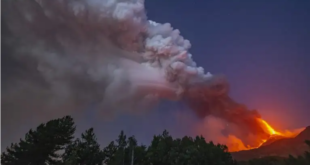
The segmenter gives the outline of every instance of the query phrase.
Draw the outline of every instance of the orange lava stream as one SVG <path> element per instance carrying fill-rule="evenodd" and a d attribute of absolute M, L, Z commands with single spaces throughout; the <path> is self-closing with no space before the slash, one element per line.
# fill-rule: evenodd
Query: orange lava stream
<path fill-rule="evenodd" d="M 258 119 L 263 125 L 262 126 L 265 132 L 269 133 L 271 135 L 283 135 L 283 134 L 276 131 L 264 120 L 262 119 Z M 264 128 L 265 126 L 265 130 Z"/>
<path fill-rule="evenodd" d="M 269 137 L 277 136 L 285 138 L 289 138 L 294 137 L 300 133 L 304 128 L 298 129 L 291 131 L 285 130 L 287 131 L 281 132 L 279 132 L 274 129 L 268 122 L 260 118 L 257 118 L 258 122 L 261 123 L 261 127 L 266 133 L 270 135 Z M 233 135 L 229 135 L 228 138 L 227 146 L 228 146 L 230 152 L 233 152 L 243 150 L 248 150 L 258 148 L 262 146 L 269 138 L 265 139 L 260 139 L 259 141 L 261 142 L 256 146 L 245 146 L 241 139 L 240 139 Z"/>

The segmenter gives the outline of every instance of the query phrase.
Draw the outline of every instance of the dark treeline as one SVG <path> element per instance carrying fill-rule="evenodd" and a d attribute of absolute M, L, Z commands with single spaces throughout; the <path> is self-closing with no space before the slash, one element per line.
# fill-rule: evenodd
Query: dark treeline
<path fill-rule="evenodd" d="M 6 165 L 100 165 L 104 164 L 109 165 L 238 165 L 236 164 L 245 165 L 310 165 L 310 153 L 306 151 L 304 156 L 284 158 L 267 157 L 267 158 L 256 159 L 245 162 L 236 162 L 232 157 L 225 145 L 209 143 L 201 136 L 193 138 L 186 136 L 182 138 L 172 138 L 166 130 L 160 135 L 156 135 L 149 146 L 142 145 L 138 143 L 134 136 L 127 137 L 122 130 L 118 137 L 103 149 L 98 143 L 93 128 L 87 130 L 78 138 L 74 139 L 75 125 L 73 119 L 69 116 L 53 120 L 39 125 L 35 130 L 30 130 L 19 143 L 12 143 L 1 156 L 1 164 Z M 310 147 L 310 141 L 306 142 Z"/>

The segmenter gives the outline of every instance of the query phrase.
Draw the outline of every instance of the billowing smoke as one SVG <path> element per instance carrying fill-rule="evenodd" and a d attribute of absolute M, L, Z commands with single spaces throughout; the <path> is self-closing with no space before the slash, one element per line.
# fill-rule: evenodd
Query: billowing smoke
<path fill-rule="evenodd" d="M 204 118 L 211 115 L 224 121 L 229 125 L 227 128 L 229 133 L 236 135 L 241 138 L 243 142 L 248 145 L 257 146 L 261 143 L 261 139 L 267 139 L 269 136 L 262 127 L 261 121 L 259 120 L 261 117 L 259 113 L 255 110 L 250 110 L 244 105 L 236 102 L 228 96 L 229 89 L 229 85 L 223 76 L 213 76 L 211 80 L 201 86 L 202 85 L 193 85 L 187 92 L 184 98 L 190 107 L 197 115 L 199 117 L 203 119 Z"/>
<path fill-rule="evenodd" d="M 14 128 L 20 125 L 25 117 L 29 118 L 41 116 L 41 119 L 55 117 L 85 109 L 90 105 L 95 105 L 103 117 L 109 117 L 119 113 L 131 113 L 148 109 L 162 99 L 177 100 L 184 100 L 201 117 L 213 115 L 235 124 L 243 128 L 243 133 L 256 132 L 261 132 L 255 120 L 260 115 L 255 111 L 249 111 L 246 107 L 236 103 L 228 97 L 228 84 L 224 78 L 207 73 L 192 60 L 192 56 L 188 51 L 191 46 L 189 41 L 182 37 L 179 30 L 173 29 L 169 23 L 163 24 L 156 23 L 147 19 L 143 0 L 24 0 L 20 1 L 4 0 L 2 4 L 2 60 L 3 70 L 2 95 L 3 133 L 13 133 Z"/>

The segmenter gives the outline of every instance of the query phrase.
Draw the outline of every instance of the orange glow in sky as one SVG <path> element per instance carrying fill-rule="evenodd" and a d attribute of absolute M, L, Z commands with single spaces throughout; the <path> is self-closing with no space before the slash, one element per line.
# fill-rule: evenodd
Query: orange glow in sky
<path fill-rule="evenodd" d="M 284 138 L 289 138 L 297 136 L 304 128 L 298 129 L 291 131 L 287 130 L 282 132 L 277 131 L 266 121 L 260 118 L 256 119 L 261 123 L 261 126 L 264 131 L 268 134 L 271 136 L 269 137 L 276 135 L 281 136 Z M 229 135 L 227 145 L 230 152 L 233 152 L 243 150 L 248 150 L 257 148 L 264 144 L 268 139 L 259 139 L 260 142 L 258 146 L 245 146 L 241 139 L 240 139 L 233 135 Z"/>

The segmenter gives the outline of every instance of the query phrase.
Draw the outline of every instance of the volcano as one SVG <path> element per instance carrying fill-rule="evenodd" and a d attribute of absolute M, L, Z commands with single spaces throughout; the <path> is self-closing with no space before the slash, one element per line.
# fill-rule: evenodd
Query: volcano
<path fill-rule="evenodd" d="M 286 139 L 288 138 L 280 135 L 272 135 L 271 137 L 267 139 L 268 140 L 261 145 L 262 146 L 266 146 L 272 143 L 281 139 Z"/>
<path fill-rule="evenodd" d="M 281 136 L 272 136 L 263 144 L 258 148 L 253 149 L 249 150 L 240 151 L 231 153 L 234 159 L 240 161 L 263 157 L 270 156 L 289 157 L 287 156 L 291 155 L 295 156 L 304 154 L 305 151 L 309 150 L 308 146 L 306 145 L 305 140 L 310 140 L 310 126 L 308 126 L 294 138 L 288 138 Z"/>

